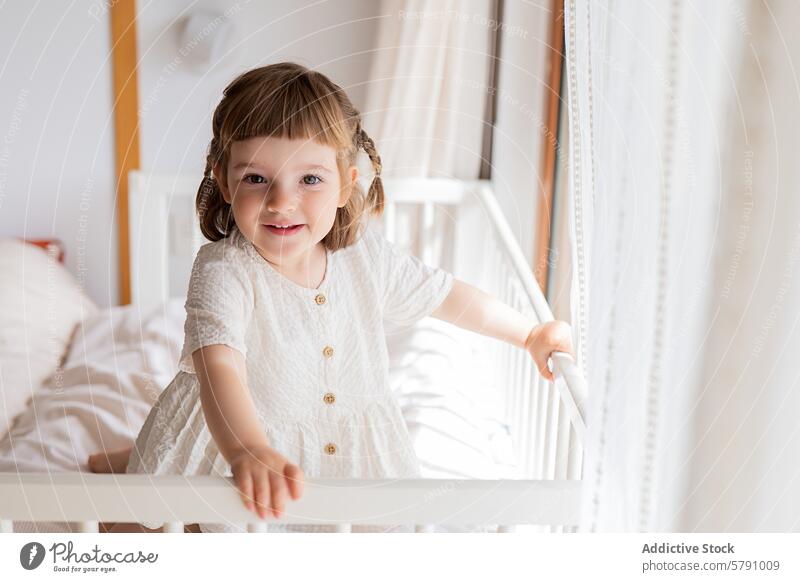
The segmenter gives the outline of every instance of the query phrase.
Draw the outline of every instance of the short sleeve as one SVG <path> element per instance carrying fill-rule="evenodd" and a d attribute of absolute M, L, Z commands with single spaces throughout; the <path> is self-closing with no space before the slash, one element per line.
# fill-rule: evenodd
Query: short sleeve
<path fill-rule="evenodd" d="M 380 233 L 375 232 L 372 236 L 377 251 L 383 287 L 383 316 L 385 320 L 400 326 L 410 325 L 434 312 L 448 295 L 454 283 L 454 276 L 446 270 L 428 265 L 413 255 L 405 252 L 389 241 Z"/>
<path fill-rule="evenodd" d="M 204 245 L 199 251 L 192 267 L 185 306 L 186 316 L 184 327 L 184 341 L 179 369 L 191 373 L 195 373 L 191 354 L 201 347 L 218 344 L 228 345 L 246 355 L 245 338 L 248 324 L 251 320 L 254 304 L 254 293 L 251 279 L 247 269 L 246 257 L 241 249 L 220 241 Z"/>

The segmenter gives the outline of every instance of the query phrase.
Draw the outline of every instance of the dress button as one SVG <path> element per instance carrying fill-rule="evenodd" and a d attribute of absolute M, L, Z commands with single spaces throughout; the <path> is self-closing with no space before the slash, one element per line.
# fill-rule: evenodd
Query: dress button
<path fill-rule="evenodd" d="M 327 358 L 331 358 L 333 355 L 334 351 L 332 347 L 328 346 L 326 346 L 323 350 L 323 355 Z"/>
<path fill-rule="evenodd" d="M 333 404 L 335 401 L 335 396 L 333 393 L 329 392 L 324 395 L 323 399 L 325 403 L 329 404 Z"/>
<path fill-rule="evenodd" d="M 335 454 L 337 449 L 336 445 L 332 443 L 329 443 L 325 445 L 325 453 L 331 455 Z"/>
<path fill-rule="evenodd" d="M 315 301 L 318 305 L 322 305 L 326 302 L 326 298 L 324 294 L 321 293 L 317 295 L 316 294 Z"/>

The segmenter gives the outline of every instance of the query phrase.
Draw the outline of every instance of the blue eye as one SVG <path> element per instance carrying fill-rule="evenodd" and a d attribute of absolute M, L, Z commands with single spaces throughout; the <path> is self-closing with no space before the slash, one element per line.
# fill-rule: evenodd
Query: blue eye
<path fill-rule="evenodd" d="M 319 176 L 313 175 L 305 175 L 303 178 L 303 183 L 306 185 L 316 185 L 322 182 L 321 178 Z"/>
<path fill-rule="evenodd" d="M 265 183 L 264 177 L 256 174 L 248 174 L 250 175 L 246 175 L 243 179 L 244 181 L 250 184 L 260 184 Z M 257 181 L 250 181 L 250 177 L 251 178 L 257 179 Z"/>

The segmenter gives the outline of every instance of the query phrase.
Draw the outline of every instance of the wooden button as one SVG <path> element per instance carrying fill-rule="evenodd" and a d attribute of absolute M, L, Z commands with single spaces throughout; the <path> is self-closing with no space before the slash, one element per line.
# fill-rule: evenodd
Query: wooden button
<path fill-rule="evenodd" d="M 323 349 L 323 355 L 327 358 L 331 358 L 334 353 L 333 347 L 327 346 Z"/>
<path fill-rule="evenodd" d="M 322 294 L 321 293 L 315 296 L 315 302 L 319 305 L 323 305 L 326 301 L 326 297 Z"/>
<path fill-rule="evenodd" d="M 329 443 L 325 445 L 325 453 L 331 455 L 335 454 L 337 449 L 336 445 L 332 443 Z"/>
<path fill-rule="evenodd" d="M 323 399 L 325 403 L 329 404 L 333 404 L 335 401 L 335 396 L 333 393 L 329 392 L 324 395 Z"/>

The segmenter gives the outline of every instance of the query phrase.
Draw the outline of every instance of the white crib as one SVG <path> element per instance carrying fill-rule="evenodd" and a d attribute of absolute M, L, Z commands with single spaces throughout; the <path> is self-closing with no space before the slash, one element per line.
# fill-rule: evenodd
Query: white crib
<path fill-rule="evenodd" d="M 350 531 L 351 524 L 415 524 L 415 532 L 432 531 L 433 526 L 490 526 L 503 533 L 521 525 L 539 531 L 575 531 L 580 521 L 582 451 L 586 389 L 584 379 L 570 356 L 558 352 L 552 359 L 557 382 L 544 381 L 527 352 L 502 342 L 474 334 L 474 342 L 483 342 L 505 420 L 513 437 L 514 478 L 498 480 L 452 479 L 367 480 L 353 479 L 307 479 L 303 498 L 288 505 L 284 518 L 261 521 L 245 509 L 231 480 L 206 476 L 165 476 L 71 473 L 34 474 L 30 473 L 0 474 L 0 531 L 11 532 L 13 520 L 77 522 L 77 531 L 96 532 L 100 522 L 166 521 L 166 532 L 183 532 L 185 523 L 246 522 L 248 532 L 266 531 L 266 523 L 335 524 L 337 531 Z M 387 238 L 431 264 L 439 265 L 541 322 L 554 318 L 495 199 L 488 182 L 435 179 L 386 180 L 387 204 L 381 225 Z M 194 254 L 204 241 L 194 218 L 194 198 L 198 185 L 197 177 L 133 174 L 130 178 L 131 279 L 134 302 L 145 308 L 161 304 L 166 298 L 184 295 Z"/>

